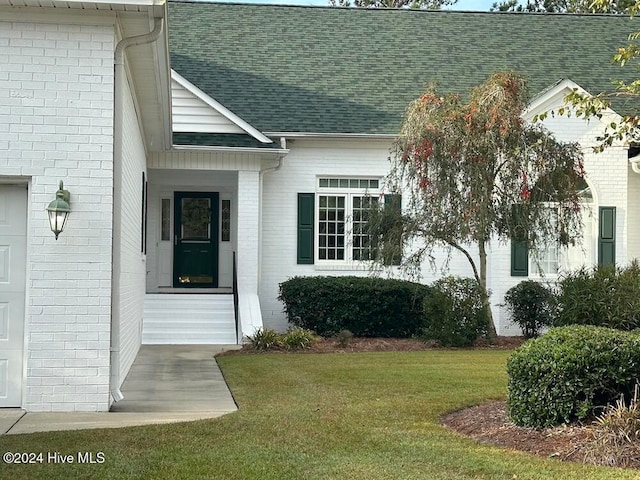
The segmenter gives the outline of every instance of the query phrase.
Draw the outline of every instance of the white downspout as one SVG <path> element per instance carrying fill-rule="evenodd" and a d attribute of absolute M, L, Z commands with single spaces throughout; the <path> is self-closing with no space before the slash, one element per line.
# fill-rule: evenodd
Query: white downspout
<path fill-rule="evenodd" d="M 122 130 L 124 104 L 123 100 L 124 82 L 126 82 L 125 61 L 125 50 L 130 47 L 154 42 L 160 37 L 163 27 L 163 18 L 154 18 L 154 29 L 146 34 L 124 38 L 116 45 L 114 57 L 114 115 L 113 138 L 113 203 L 112 226 L 112 277 L 111 286 L 112 290 L 111 311 L 110 380 L 110 391 L 114 401 L 118 402 L 124 398 L 120 390 L 120 318 L 119 311 L 120 289 L 120 280 L 119 276 L 121 256 L 120 247 L 121 202 L 122 149 Z"/>
<path fill-rule="evenodd" d="M 262 247 L 263 233 L 262 229 L 263 221 L 263 200 L 262 196 L 263 192 L 263 182 L 264 174 L 267 173 L 275 172 L 281 169 L 286 152 L 278 157 L 278 164 L 274 167 L 267 168 L 260 171 L 259 176 L 259 214 L 258 237 L 258 285 L 261 281 L 262 265 Z M 280 137 L 280 148 L 283 150 L 287 150 L 287 143 L 285 137 Z"/>
<path fill-rule="evenodd" d="M 629 159 L 632 169 L 636 174 L 640 174 L 640 155 L 636 155 L 635 157 Z"/>

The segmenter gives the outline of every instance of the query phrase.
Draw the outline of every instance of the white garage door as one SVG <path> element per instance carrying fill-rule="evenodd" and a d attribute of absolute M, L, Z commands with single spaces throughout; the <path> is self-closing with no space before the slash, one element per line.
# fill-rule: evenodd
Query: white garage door
<path fill-rule="evenodd" d="M 26 187 L 0 185 L 0 407 L 21 407 L 23 368 L 23 356 L 25 315 L 24 306 L 26 258 L 27 191 Z"/>

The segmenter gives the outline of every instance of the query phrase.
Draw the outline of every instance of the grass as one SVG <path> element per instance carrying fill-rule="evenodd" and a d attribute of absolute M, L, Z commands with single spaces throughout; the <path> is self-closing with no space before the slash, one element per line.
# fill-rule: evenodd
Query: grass
<path fill-rule="evenodd" d="M 444 429 L 437 424 L 438 416 L 447 411 L 505 396 L 506 377 L 504 367 L 508 352 L 487 350 L 341 354 L 240 355 L 221 357 L 219 362 L 241 409 L 237 412 L 218 419 L 179 424 L 103 430 L 58 432 L 0 437 L 0 451 L 74 453 L 78 451 L 104 452 L 107 461 L 99 465 L 0 465 L 0 478 L 22 479 L 54 478 L 237 479 L 407 479 L 449 480 L 484 479 L 550 479 L 603 480 L 640 478 L 640 472 L 564 463 L 482 445 Z"/>

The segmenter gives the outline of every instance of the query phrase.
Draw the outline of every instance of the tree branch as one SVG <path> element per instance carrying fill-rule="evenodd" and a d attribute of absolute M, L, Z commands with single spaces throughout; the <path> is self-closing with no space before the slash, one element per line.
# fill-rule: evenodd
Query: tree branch
<path fill-rule="evenodd" d="M 475 278 L 480 285 L 480 277 L 478 273 L 477 268 L 473 259 L 467 250 L 454 241 L 450 239 L 441 239 L 450 246 L 459 251 L 466 257 L 470 264 L 472 268 Z"/>

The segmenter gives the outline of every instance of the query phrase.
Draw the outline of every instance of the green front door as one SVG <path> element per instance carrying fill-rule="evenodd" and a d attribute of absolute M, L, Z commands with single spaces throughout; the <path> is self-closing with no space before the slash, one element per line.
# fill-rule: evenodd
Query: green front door
<path fill-rule="evenodd" d="M 173 282 L 173 287 L 192 287 L 205 288 L 218 286 L 218 214 L 219 198 L 218 193 L 206 192 L 175 192 L 174 196 L 175 214 Z"/>

